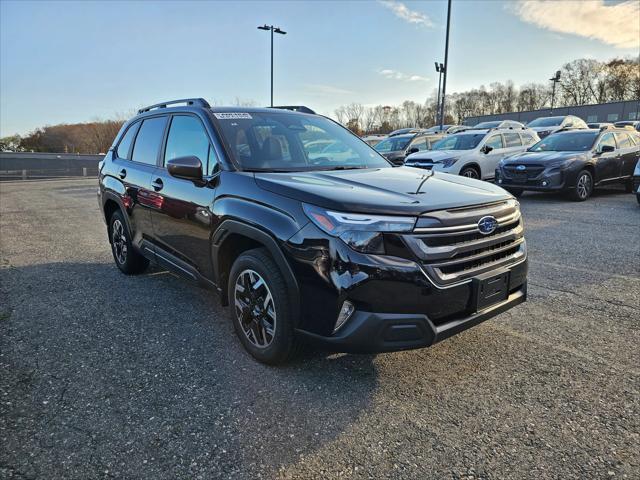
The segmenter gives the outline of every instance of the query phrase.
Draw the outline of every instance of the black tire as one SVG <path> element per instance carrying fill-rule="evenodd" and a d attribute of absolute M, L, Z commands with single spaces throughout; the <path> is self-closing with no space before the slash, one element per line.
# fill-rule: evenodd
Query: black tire
<path fill-rule="evenodd" d="M 460 171 L 459 175 L 462 176 L 475 179 L 480 180 L 480 172 L 474 167 L 465 167 Z"/>
<path fill-rule="evenodd" d="M 638 204 L 640 204 L 640 193 L 638 193 L 637 192 L 636 197 Z"/>
<path fill-rule="evenodd" d="M 228 286 L 229 303 L 232 309 L 232 316 L 235 331 L 246 350 L 258 361 L 272 365 L 283 363 L 290 359 L 299 351 L 300 345 L 294 331 L 295 320 L 284 276 L 265 248 L 260 248 L 244 252 L 235 261 L 230 272 Z M 270 293 L 271 302 L 267 302 Z M 257 274 L 258 278 L 250 273 Z"/>
<path fill-rule="evenodd" d="M 630 177 L 629 179 L 625 180 L 624 184 L 625 192 L 626 193 L 633 193 L 633 181 Z"/>
<path fill-rule="evenodd" d="M 524 192 L 525 191 L 521 188 L 507 188 L 506 190 L 515 197 L 517 198 L 521 197 Z"/>
<path fill-rule="evenodd" d="M 122 272 L 128 275 L 132 275 L 141 273 L 146 270 L 149 264 L 149 260 L 136 251 L 131 243 L 132 237 L 127 224 L 120 210 L 114 212 L 109 221 L 109 227 L 108 231 L 111 248 L 115 263 Z"/>
<path fill-rule="evenodd" d="M 593 191 L 593 178 L 591 174 L 588 170 L 583 170 L 579 172 L 576 178 L 575 185 L 569 192 L 570 198 L 575 201 L 584 201 L 588 199 L 591 195 Z"/>

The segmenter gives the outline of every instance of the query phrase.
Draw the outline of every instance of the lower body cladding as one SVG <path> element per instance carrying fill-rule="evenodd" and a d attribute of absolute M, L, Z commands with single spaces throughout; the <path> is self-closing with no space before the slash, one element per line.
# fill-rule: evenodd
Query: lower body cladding
<path fill-rule="evenodd" d="M 306 231 L 303 244 L 296 244 L 296 237 L 292 238 L 286 248 L 288 259 L 296 275 L 300 291 L 301 312 L 297 333 L 315 345 L 333 351 L 356 353 L 375 353 L 427 347 L 487 320 L 525 301 L 527 269 L 526 257 L 516 264 L 500 268 L 446 287 L 435 285 L 418 262 L 400 257 L 362 254 L 354 251 L 335 238 L 328 238 L 318 231 L 318 239 L 311 241 Z M 337 321 L 344 305 L 350 305 L 350 314 L 343 324 Z M 308 226 L 305 230 L 316 227 Z"/>

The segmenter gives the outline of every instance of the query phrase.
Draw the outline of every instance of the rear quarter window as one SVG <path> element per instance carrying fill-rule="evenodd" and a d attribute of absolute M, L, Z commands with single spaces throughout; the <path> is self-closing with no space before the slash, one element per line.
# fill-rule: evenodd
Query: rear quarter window
<path fill-rule="evenodd" d="M 130 159 L 131 146 L 135 137 L 137 131 L 140 125 L 140 122 L 137 122 L 128 127 L 125 133 L 122 137 L 116 149 L 116 154 L 118 158 L 125 159 Z"/>

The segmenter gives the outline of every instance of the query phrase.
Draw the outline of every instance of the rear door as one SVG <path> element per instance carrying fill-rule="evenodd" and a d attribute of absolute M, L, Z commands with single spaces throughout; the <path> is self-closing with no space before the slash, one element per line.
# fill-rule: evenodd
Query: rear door
<path fill-rule="evenodd" d="M 175 157 L 196 156 L 202 162 L 204 178 L 209 180 L 217 175 L 220 169 L 216 152 L 201 119 L 195 114 L 181 113 L 172 115 L 168 129 L 159 167 L 152 176 L 152 185 L 161 200 L 151 214 L 154 232 L 154 240 L 157 244 L 156 253 L 159 261 L 169 268 L 176 270 L 195 280 L 194 272 L 210 278 L 210 234 L 213 217 L 211 209 L 215 192 L 214 181 L 196 185 L 193 181 L 176 178 L 170 175 L 166 168 L 167 162 Z"/>
<path fill-rule="evenodd" d="M 501 159 L 507 155 L 507 149 L 505 146 L 502 134 L 498 133 L 490 134 L 484 145 L 491 147 L 491 151 L 485 154 L 480 153 L 479 160 L 482 172 L 482 179 L 492 179 L 495 175 L 495 170 Z"/>
<path fill-rule="evenodd" d="M 631 134 L 624 132 L 616 132 L 615 134 L 617 143 L 621 157 L 621 165 L 620 176 L 624 177 L 628 177 L 632 175 L 636 164 L 640 156 L 640 146 L 637 146 L 631 137 Z"/>
<path fill-rule="evenodd" d="M 145 248 L 142 242 L 152 236 L 152 229 L 150 213 L 155 205 L 156 199 L 151 188 L 151 177 L 156 167 L 160 143 L 166 122 L 166 117 L 153 117 L 138 122 L 129 127 L 115 151 L 114 162 L 116 169 L 116 174 L 125 186 L 126 192 L 125 204 L 130 204 L 128 210 L 132 231 L 134 245 L 141 249 Z"/>

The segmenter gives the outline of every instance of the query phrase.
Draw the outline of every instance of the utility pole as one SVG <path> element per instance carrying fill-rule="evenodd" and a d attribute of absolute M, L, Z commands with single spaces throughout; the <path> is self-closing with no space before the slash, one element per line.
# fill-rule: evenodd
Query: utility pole
<path fill-rule="evenodd" d="M 552 94 L 551 105 L 551 111 L 552 109 L 553 111 L 555 98 L 556 84 L 560 82 L 561 71 L 559 69 L 555 74 L 555 76 L 549 79 L 549 80 L 553 82 Z"/>
<path fill-rule="evenodd" d="M 451 6 L 452 0 L 448 0 L 447 18 L 446 37 L 445 49 L 444 68 L 445 68 L 444 72 L 442 90 L 442 99 L 440 107 L 440 131 L 442 131 L 444 122 L 444 113 L 446 94 L 446 85 L 448 66 L 449 35 L 450 29 Z"/>
<path fill-rule="evenodd" d="M 439 115 L 440 103 L 441 87 L 442 75 L 444 72 L 444 65 L 441 63 L 435 62 L 435 67 L 437 72 L 439 72 L 439 78 L 437 98 L 436 113 L 435 123 L 439 125 Z"/>
<path fill-rule="evenodd" d="M 279 28 L 272 25 L 268 25 L 264 24 L 266 25 L 256 27 L 261 30 L 270 31 L 271 54 L 270 57 L 271 63 L 271 67 L 270 98 L 270 106 L 273 107 L 273 85 L 274 71 L 273 67 L 274 63 L 274 33 L 285 35 L 287 33 Z"/>

